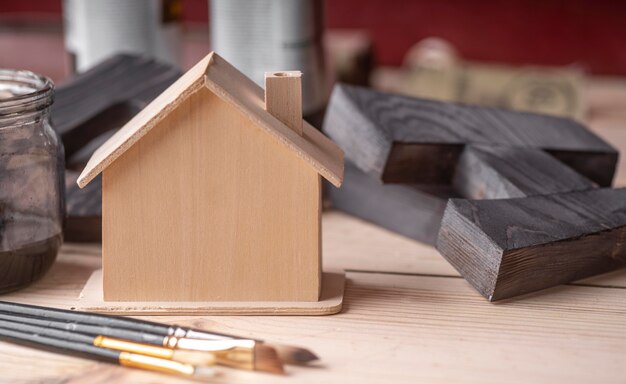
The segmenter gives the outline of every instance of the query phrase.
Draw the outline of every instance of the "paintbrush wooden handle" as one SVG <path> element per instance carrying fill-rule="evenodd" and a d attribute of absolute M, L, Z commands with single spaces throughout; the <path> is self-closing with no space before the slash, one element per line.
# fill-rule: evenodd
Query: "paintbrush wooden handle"
<path fill-rule="evenodd" d="M 11 321 L 0 320 L 0 328 L 49 337 L 79 343 L 93 345 L 95 337 L 69 331 L 47 328 Z"/>
<path fill-rule="evenodd" d="M 94 325 L 106 327 L 113 329 L 123 329 L 143 332 L 147 335 L 171 336 L 184 337 L 189 331 L 204 335 L 200 338 L 207 339 L 247 339 L 245 338 L 190 328 L 186 328 L 171 326 L 149 321 L 114 316 L 73 311 L 0 301 L 0 311 L 11 314 L 16 314 L 45 319 L 53 321 L 58 321 L 89 325 Z M 155 340 L 149 341 L 148 339 L 153 336 L 146 336 L 145 340 L 140 341 L 158 345 Z"/>
<path fill-rule="evenodd" d="M 160 346 L 164 346 L 165 336 L 150 333 L 106 326 L 93 325 L 70 322 L 56 321 L 43 318 L 38 318 L 16 314 L 0 312 L 0 320 L 15 322 L 43 327 L 76 332 L 95 336 L 100 335 Z"/>
<path fill-rule="evenodd" d="M 0 321 L 0 340 L 7 341 L 53 352 L 135 368 L 201 379 L 205 379 L 214 375 L 214 371 L 203 367 L 199 368 L 189 364 L 162 358 L 153 357 L 147 355 L 99 347 L 92 344 L 95 338 L 71 332 L 52 329 L 47 329 L 30 325 Z"/>
<path fill-rule="evenodd" d="M 89 324 L 141 331 L 154 334 L 168 335 L 171 327 L 167 325 L 141 320 L 124 318 L 120 317 L 82 312 L 78 312 L 59 309 L 0 301 L 0 311 L 16 314 L 61 321 Z"/>
<path fill-rule="evenodd" d="M 101 361 L 118 364 L 121 352 L 108 349 L 96 347 L 88 344 L 58 339 L 37 334 L 32 334 L 11 329 L 0 328 L 0 339 L 6 341 L 59 353 Z"/>
<path fill-rule="evenodd" d="M 62 330 L 85 333 L 94 336 L 99 335 L 167 347 L 175 350 L 181 355 L 186 351 L 213 351 L 224 350 L 231 351 L 236 350 L 241 352 L 237 357 L 246 356 L 247 369 L 264 370 L 270 372 L 279 373 L 283 370 L 281 360 L 273 347 L 258 343 L 254 340 L 188 329 L 174 328 L 156 323 L 152 323 L 139 320 L 92 314 L 3 302 L 0 301 L 0 319 L 7 321 L 29 322 L 29 324 Z M 232 355 L 218 359 L 219 363 L 242 368 L 240 361 L 231 361 Z M 192 342 L 202 344 L 202 348 L 186 348 L 184 344 Z M 185 336 L 189 333 L 198 332 L 198 339 L 193 339 Z M 290 357 L 294 354 L 289 352 L 285 357 L 285 361 L 295 361 Z M 247 347 L 238 344 L 242 342 L 250 343 Z M 257 351 L 266 351 L 261 353 L 257 357 Z M 157 332 L 144 332 L 143 329 Z M 309 354 L 314 357 L 308 360 L 316 359 L 315 355 Z M 225 343 L 230 340 L 232 344 Z"/>

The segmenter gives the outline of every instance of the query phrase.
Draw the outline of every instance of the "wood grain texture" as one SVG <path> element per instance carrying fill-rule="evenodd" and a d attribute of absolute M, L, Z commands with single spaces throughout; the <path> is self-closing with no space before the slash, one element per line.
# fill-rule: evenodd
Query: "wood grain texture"
<path fill-rule="evenodd" d="M 218 55 L 214 53 L 214 61 L 208 68 L 205 77 L 207 87 L 224 100 L 240 111 L 274 139 L 296 153 L 310 165 L 323 177 L 337 187 L 341 185 L 343 178 L 343 152 L 340 147 L 326 137 L 317 129 L 303 120 L 303 136 L 298 135 L 264 110 L 264 92 L 259 86 Z"/>
<path fill-rule="evenodd" d="M 200 88 L 166 117 L 144 137 L 107 168 L 103 175 L 103 265 L 105 301 L 315 301 L 319 298 L 321 273 L 320 240 L 321 181 L 318 174 L 290 149 L 275 142 L 244 115 L 205 88 Z"/>
<path fill-rule="evenodd" d="M 265 109 L 280 121 L 299 135 L 303 134 L 302 126 L 303 122 L 302 117 L 302 92 L 301 79 L 302 73 L 299 71 L 284 71 L 280 72 L 265 72 Z"/>
<path fill-rule="evenodd" d="M 452 174 L 443 176 L 451 185 L 438 185 L 444 179 L 437 179 L 437 173 L 429 171 L 425 174 L 413 176 L 423 182 L 433 181 L 436 185 L 405 183 L 382 183 L 361 171 L 349 161 L 345 162 L 345 182 L 341 189 L 330 188 L 328 191 L 334 207 L 416 240 L 435 245 L 446 204 L 449 198 L 460 197 L 476 199 L 507 198 L 594 188 L 595 184 L 543 151 L 531 148 L 518 148 L 469 146 L 456 156 L 458 163 Z"/>
<path fill-rule="evenodd" d="M 520 205 L 519 209 L 504 209 L 502 203 L 480 203 L 461 213 L 457 212 L 462 200 L 451 200 L 441 220 L 441 207 L 452 194 L 424 194 L 416 191 L 427 186 L 450 186 L 453 194 L 470 199 L 505 199 L 549 194 L 553 203 L 549 214 L 559 220 L 558 209 L 576 209 L 557 205 L 561 194 L 573 191 L 593 191 L 598 185 L 610 184 L 618 157 L 615 150 L 580 124 L 570 120 L 495 109 L 473 107 L 386 94 L 349 86 L 336 86 L 323 129 L 344 148 L 348 161 L 353 165 L 342 191 L 331 191 L 334 206 L 415 239 L 432 243 L 438 237 L 437 248 L 478 291 L 490 300 L 507 298 L 618 268 L 623 252 L 619 246 L 606 248 L 605 237 L 594 235 L 598 230 L 581 222 L 576 233 L 570 236 L 583 238 L 587 255 L 579 256 L 584 261 L 566 263 L 556 255 L 541 258 L 541 250 L 561 246 L 558 227 L 545 229 L 554 239 L 525 245 L 525 249 L 515 253 L 510 246 L 493 246 L 492 233 L 485 227 L 491 223 L 468 224 L 484 210 L 493 209 L 483 220 L 493 220 L 496 227 L 516 228 L 516 219 L 524 229 L 526 217 L 523 199 L 510 200 L 512 206 Z M 605 227 L 611 239 L 620 237 L 619 225 Z M 576 249 L 577 243 L 573 241 L 555 253 Z M 601 209 L 607 216 L 615 213 L 606 207 Z M 515 264 L 511 274 L 505 268 Z M 586 203 L 594 204 L 591 197 Z"/>
<path fill-rule="evenodd" d="M 519 197 L 522 189 L 528 194 L 540 193 L 536 188 L 555 175 L 564 177 L 563 186 L 550 188 L 544 191 L 567 190 L 570 186 L 577 190 L 590 183 L 546 155 L 539 153 L 542 148 L 569 166 L 596 181 L 610 182 L 613 177 L 617 155 L 615 149 L 577 123 L 552 117 L 494 109 L 484 109 L 455 104 L 408 98 L 345 85 L 337 85 L 333 93 L 324 125 L 324 131 L 346 151 L 346 160 L 354 165 L 342 189 L 330 192 L 335 207 L 416 239 L 434 244 L 443 211 L 440 207 L 452 195 L 476 198 L 500 187 L 500 197 Z M 382 194 L 384 190 L 402 191 L 402 195 L 413 196 L 410 204 L 400 204 L 404 199 L 389 203 Z M 423 184 L 452 186 L 453 192 L 442 193 L 415 194 L 416 189 L 425 189 Z M 500 147 L 499 154 L 484 154 L 479 157 L 472 147 Z M 484 173 L 476 179 L 466 172 L 470 170 Z M 506 154 L 510 147 L 516 155 Z M 530 173 L 538 175 L 533 182 Z M 412 221 L 406 221 L 407 216 L 412 215 Z M 526 148 L 528 155 L 520 155 Z M 366 180 L 365 175 L 371 176 L 371 181 Z M 551 165 L 540 165 L 541 161 Z M 422 197 L 423 203 L 416 202 Z"/>
<path fill-rule="evenodd" d="M 334 257 L 324 257 L 324 267 L 334 270 L 342 269 L 352 272 L 371 272 L 406 275 L 433 276 L 461 278 L 460 273 L 448 262 L 441 255 L 435 248 L 422 242 L 414 241 L 403 235 L 395 233 L 352 216 L 347 215 L 339 211 L 324 212 L 324 245 L 323 254 L 331 253 Z M 565 285 L 580 286 L 589 286 L 613 288 L 621 288 L 626 287 L 626 269 L 620 269 L 615 271 L 571 282 Z M 537 296 L 550 296 L 552 290 L 546 290 L 531 294 Z"/>
<path fill-rule="evenodd" d="M 406 144 L 405 155 L 398 158 L 400 162 L 409 155 L 411 149 L 418 151 L 424 148 L 415 144 L 442 145 L 453 149 L 457 145 L 502 145 L 512 147 L 528 147 L 558 152 L 567 164 L 601 186 L 610 186 L 618 157 L 615 149 L 579 123 L 568 119 L 494 108 L 466 106 L 461 104 L 414 98 L 378 92 L 369 89 L 339 84 L 333 89 L 323 129 L 346 153 L 347 158 L 363 171 L 380 180 L 389 167 L 395 168 L 393 151 Z M 406 182 L 416 182 L 412 173 L 426 171 L 428 164 L 413 161 L 411 170 L 404 163 Z M 450 161 L 447 166 L 455 168 L 455 161 Z M 393 182 L 400 182 L 397 172 Z M 582 166 L 588 163 L 593 162 L 593 166 Z"/>
<path fill-rule="evenodd" d="M 283 146 L 300 158 L 315 171 L 336 186 L 340 186 L 343 178 L 343 153 L 340 148 L 313 127 L 303 122 L 303 135 L 298 135 L 265 110 L 264 93 L 260 87 L 216 54 L 212 52 L 186 73 L 132 119 L 96 151 L 79 177 L 78 183 L 82 188 L 128 150 L 193 94 L 201 88 L 207 88 L 221 99 L 242 113 L 279 145 Z"/>
<path fill-rule="evenodd" d="M 55 99 L 51 109 L 51 123 L 62 139 L 68 159 L 90 141 L 106 131 L 114 130 L 122 126 L 132 117 L 163 91 L 181 75 L 180 71 L 171 66 L 157 62 L 150 58 L 125 54 L 119 54 L 58 86 L 55 91 Z"/>
<path fill-rule="evenodd" d="M 437 248 L 448 261 L 484 296 L 491 301 L 504 299 L 613 270 L 626 265 L 626 189 L 593 189 L 595 190 L 535 196 L 515 199 L 477 200 L 452 199 L 448 203 L 438 239 Z"/>
<path fill-rule="evenodd" d="M 464 383 L 586 383 L 600 380 L 604 383 L 620 383 L 626 330 L 623 320 L 625 312 L 622 287 L 626 287 L 626 270 L 599 277 L 587 284 L 562 286 L 529 296 L 523 301 L 504 301 L 492 306 L 476 295 L 472 287 L 456 274 L 434 249 L 338 212 L 328 212 L 323 215 L 325 265 L 340 265 L 352 271 L 362 268 L 372 271 L 388 271 L 401 266 L 404 272 L 418 275 L 349 272 L 343 311 L 339 314 L 327 317 L 239 316 L 145 316 L 153 320 L 303 346 L 320 355 L 321 363 L 314 367 L 288 367 L 285 377 L 225 369 L 215 381 L 219 383 L 344 383 L 348 382 L 373 383 L 457 382 Z M 3 373 L 0 382 L 137 383 L 187 383 L 172 377 L 95 363 L 87 360 L 57 355 L 0 342 L 0 369 Z M 92 271 L 100 267 L 99 246 L 66 244 L 51 271 L 44 279 L 27 289 L 1 297 L 6 300 L 68 308 L 76 305 L 79 292 Z M 33 361 L 37 361 L 37 369 L 32 369 Z M 452 276 L 442 276 L 449 269 Z"/>
<path fill-rule="evenodd" d="M 451 184 L 457 193 L 467 199 L 495 199 L 521 197 L 537 195 L 590 189 L 595 188 L 595 184 L 541 149 L 498 146 L 482 146 L 474 145 L 466 147 L 459 159 Z"/>
<path fill-rule="evenodd" d="M 433 165 L 432 169 L 420 174 L 401 172 L 412 181 L 406 183 L 380 182 L 364 172 L 347 160 L 345 168 L 345 182 L 341 189 L 329 188 L 328 192 L 334 207 L 416 240 L 435 245 L 448 198 L 465 197 L 474 199 L 519 197 L 538 194 L 594 188 L 595 184 L 543 151 L 532 148 L 511 148 L 500 146 L 468 146 L 458 153 L 459 146 L 437 146 L 440 150 L 434 152 L 426 150 L 422 153 L 441 156 L 454 156 L 458 163 L 451 173 L 442 172 L 437 163 Z M 433 184 L 415 184 L 416 181 Z M 422 163 L 426 167 L 433 162 Z M 419 145 L 426 149 L 428 145 Z"/>

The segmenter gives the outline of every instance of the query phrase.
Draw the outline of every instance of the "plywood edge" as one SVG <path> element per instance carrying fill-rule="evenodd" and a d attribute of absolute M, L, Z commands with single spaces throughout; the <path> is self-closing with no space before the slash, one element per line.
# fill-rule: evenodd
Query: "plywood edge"
<path fill-rule="evenodd" d="M 322 132 L 305 121 L 303 121 L 303 136 L 316 148 L 324 153 L 324 155 L 334 159 L 332 164 L 329 164 L 329 169 L 325 169 L 324 171 L 318 171 L 319 174 L 338 188 L 342 185 L 344 177 L 345 154 L 343 150 L 329 138 L 325 136 Z M 332 145 L 328 145 L 329 142 Z"/>
<path fill-rule="evenodd" d="M 76 181 L 79 187 L 83 188 L 92 180 L 144 136 L 172 111 L 192 94 L 201 88 L 204 83 L 204 73 L 213 60 L 212 52 L 179 79 L 134 117 L 100 147 L 94 153 Z"/>
<path fill-rule="evenodd" d="M 93 272 L 80 294 L 77 304 L 72 309 L 84 311 L 121 315 L 260 315 L 283 316 L 295 315 L 302 316 L 319 316 L 339 313 L 342 309 L 345 285 L 345 273 L 341 271 L 323 271 L 322 286 L 320 300 L 316 302 L 205 302 L 109 302 L 103 301 L 102 269 Z"/>

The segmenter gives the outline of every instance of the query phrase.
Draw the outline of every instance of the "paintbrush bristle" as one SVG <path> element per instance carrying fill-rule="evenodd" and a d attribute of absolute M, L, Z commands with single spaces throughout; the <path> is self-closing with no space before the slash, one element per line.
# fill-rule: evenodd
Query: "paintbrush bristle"
<path fill-rule="evenodd" d="M 217 375 L 217 371 L 213 368 L 209 367 L 204 367 L 198 366 L 194 368 L 194 372 L 192 376 L 193 379 L 200 381 L 206 381 L 209 379 L 213 378 Z"/>
<path fill-rule="evenodd" d="M 254 369 L 256 370 L 279 374 L 283 374 L 284 372 L 283 366 L 281 361 L 275 349 L 269 346 L 265 345 L 261 343 L 257 343 L 254 348 L 254 354 L 255 358 Z"/>
<path fill-rule="evenodd" d="M 303 365 L 320 359 L 315 355 L 315 354 L 308 350 L 303 348 L 288 345 L 280 344 L 276 344 L 272 343 L 271 346 L 275 349 L 277 353 L 279 358 L 286 364 L 298 365 Z"/>

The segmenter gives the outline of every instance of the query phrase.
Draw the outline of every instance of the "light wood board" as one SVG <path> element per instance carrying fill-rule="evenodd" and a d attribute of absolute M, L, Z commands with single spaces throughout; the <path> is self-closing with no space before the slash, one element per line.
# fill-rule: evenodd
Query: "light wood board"
<path fill-rule="evenodd" d="M 265 109 L 280 121 L 299 135 L 303 135 L 302 125 L 303 121 L 302 116 L 302 92 L 301 81 L 302 73 L 299 71 L 283 71 L 279 72 L 265 72 Z"/>
<path fill-rule="evenodd" d="M 147 135 L 126 152 L 103 173 L 103 273 L 105 300 L 117 301 L 317 301 L 320 293 L 320 239 L 321 181 L 319 175 L 283 146 L 278 145 L 241 113 L 206 89 L 201 89 L 191 96 Z"/>
<path fill-rule="evenodd" d="M 322 288 L 319 301 L 305 301 L 295 302 L 283 301 L 265 302 L 261 301 L 251 302 L 147 302 L 112 302 L 103 300 L 102 283 L 102 270 L 97 270 L 91 276 L 80 293 L 78 302 L 75 308 L 79 310 L 120 315 L 265 315 L 295 315 L 308 316 L 331 315 L 341 311 L 343 301 L 345 281 L 345 272 L 325 272 L 322 277 Z"/>
<path fill-rule="evenodd" d="M 152 320 L 185 325 L 267 340 L 304 346 L 320 356 L 321 362 L 314 367 L 287 367 L 287 377 L 223 369 L 217 383 L 417 383 L 587 383 L 591 382 L 622 383 L 621 367 L 626 356 L 623 346 L 626 342 L 625 302 L 626 270 L 572 285 L 558 287 L 517 300 L 493 304 L 487 302 L 462 279 L 431 248 L 337 212 L 324 214 L 324 261 L 327 266 L 342 265 L 349 269 L 343 308 L 338 315 L 317 317 L 301 316 L 145 316 Z M 135 383 L 185 383 L 179 379 L 48 353 L 0 342 L 0 382 Z M 100 263 L 98 247 L 67 244 L 51 272 L 34 286 L 0 299 L 69 308 L 77 306 L 76 298 L 84 283 Z M 355 272 L 360 269 L 384 270 L 404 266 L 404 273 Z M 37 369 L 29 369 L 36 360 Z"/>

